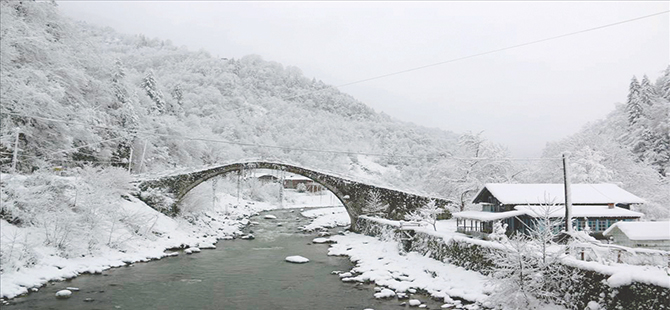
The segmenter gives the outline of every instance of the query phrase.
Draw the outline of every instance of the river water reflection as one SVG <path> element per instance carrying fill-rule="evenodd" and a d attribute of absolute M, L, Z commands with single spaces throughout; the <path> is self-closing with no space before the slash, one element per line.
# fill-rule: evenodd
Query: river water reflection
<path fill-rule="evenodd" d="M 299 232 L 299 227 L 309 222 L 296 211 L 284 210 L 269 211 L 278 219 L 263 219 L 262 215 L 252 218 L 259 224 L 249 227 L 257 239 L 220 241 L 215 249 L 191 255 L 184 254 L 155 261 L 106 271 L 101 275 L 83 275 L 69 281 L 52 283 L 27 296 L 14 299 L 10 305 L 2 306 L 10 309 L 366 309 L 398 309 L 401 302 L 395 299 L 377 301 L 373 296 L 373 286 L 342 283 L 337 276 L 330 273 L 335 270 L 348 271 L 352 266 L 347 257 L 326 256 L 328 245 L 310 243 L 316 235 Z M 80 287 L 69 299 L 59 300 L 54 297 L 55 292 L 66 287 Z M 285 256 L 299 255 L 309 258 L 311 262 L 304 264 L 293 264 L 285 262 Z M 439 308 L 439 304 L 424 298 L 430 308 Z"/>

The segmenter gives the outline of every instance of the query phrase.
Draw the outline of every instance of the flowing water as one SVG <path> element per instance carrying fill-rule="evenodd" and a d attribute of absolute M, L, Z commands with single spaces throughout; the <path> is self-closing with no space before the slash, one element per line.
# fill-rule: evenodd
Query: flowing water
<path fill-rule="evenodd" d="M 283 210 L 268 211 L 278 219 L 263 219 L 262 215 L 251 219 L 259 223 L 249 227 L 257 239 L 220 241 L 215 249 L 191 255 L 182 254 L 178 256 L 105 271 L 102 275 L 83 275 L 68 281 L 51 283 L 41 288 L 39 292 L 13 299 L 10 304 L 2 307 L 9 309 L 225 309 L 398 309 L 401 301 L 396 299 L 378 300 L 373 297 L 373 285 L 344 283 L 332 271 L 349 271 L 352 266 L 347 257 L 326 256 L 328 245 L 311 243 L 316 234 L 306 234 L 299 231 L 299 227 L 309 223 L 298 211 Z M 80 288 L 68 299 L 56 299 L 54 293 L 67 287 Z M 309 258 L 311 262 L 304 264 L 285 263 L 285 256 L 299 255 Z M 431 309 L 437 309 L 441 304 L 422 297 Z"/>

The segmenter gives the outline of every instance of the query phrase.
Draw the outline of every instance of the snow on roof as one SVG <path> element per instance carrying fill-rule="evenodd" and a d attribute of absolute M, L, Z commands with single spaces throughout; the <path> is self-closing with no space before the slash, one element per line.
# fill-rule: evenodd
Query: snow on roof
<path fill-rule="evenodd" d="M 642 213 L 633 211 L 618 207 L 610 208 L 607 206 L 599 205 L 597 206 L 582 205 L 578 206 L 573 206 L 572 211 L 572 217 L 582 217 L 586 218 L 593 217 L 612 217 L 616 218 L 623 217 L 642 217 Z M 564 205 L 554 206 L 540 206 L 518 205 L 515 209 L 533 217 L 541 217 L 547 214 L 550 218 L 565 217 L 565 209 Z"/>
<path fill-rule="evenodd" d="M 529 204 L 552 203 L 565 204 L 564 189 L 564 184 L 515 184 L 489 183 L 483 188 L 475 198 L 474 203 L 485 202 L 481 196 L 486 189 L 497 199 L 503 204 Z M 572 184 L 571 188 L 572 204 L 598 204 L 621 203 L 627 204 L 644 203 L 644 200 L 622 189 L 616 185 L 603 183 L 604 184 Z"/>
<path fill-rule="evenodd" d="M 617 222 L 604 231 L 602 235 L 608 236 L 613 233 L 614 229 L 618 229 L 626 235 L 631 240 L 670 240 L 670 222 L 667 221 L 663 222 Z"/>
<path fill-rule="evenodd" d="M 463 212 L 454 213 L 452 216 L 455 218 L 466 219 L 470 219 L 482 221 L 492 221 L 518 216 L 526 214 L 522 211 L 493 212 L 473 211 L 461 211 Z"/>

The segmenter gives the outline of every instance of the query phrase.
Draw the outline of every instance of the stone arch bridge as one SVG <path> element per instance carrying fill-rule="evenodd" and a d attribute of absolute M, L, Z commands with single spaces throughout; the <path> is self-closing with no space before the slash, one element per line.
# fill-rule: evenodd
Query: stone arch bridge
<path fill-rule="evenodd" d="M 145 179 L 138 182 L 139 193 L 138 197 L 154 208 L 175 213 L 179 211 L 179 205 L 188 192 L 200 184 L 214 177 L 240 171 L 252 169 L 270 169 L 284 171 L 304 176 L 320 184 L 333 193 L 342 203 L 346 209 L 351 219 L 351 231 L 357 231 L 356 222 L 371 192 L 377 192 L 382 203 L 388 206 L 384 217 L 397 220 L 403 219 L 406 214 L 426 204 L 432 199 L 438 206 L 443 207 L 452 203 L 447 200 L 419 195 L 372 185 L 338 176 L 284 163 L 261 161 L 246 162 L 227 164 L 192 172 Z M 172 198 L 171 202 L 158 201 L 151 199 L 147 192 L 158 191 Z"/>

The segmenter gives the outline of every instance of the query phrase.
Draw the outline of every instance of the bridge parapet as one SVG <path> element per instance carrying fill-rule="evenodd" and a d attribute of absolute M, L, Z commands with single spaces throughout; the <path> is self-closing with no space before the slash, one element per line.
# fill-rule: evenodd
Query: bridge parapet
<path fill-rule="evenodd" d="M 181 201 L 189 191 L 205 181 L 217 176 L 248 169 L 270 169 L 284 171 L 304 176 L 313 180 L 332 192 L 342 203 L 346 209 L 351 219 L 351 230 L 357 231 L 356 225 L 358 216 L 362 214 L 370 193 L 375 192 L 379 194 L 380 202 L 388 206 L 384 217 L 397 220 L 403 219 L 406 214 L 434 200 L 438 206 L 444 207 L 452 202 L 438 198 L 433 198 L 368 184 L 293 165 L 272 162 L 257 161 L 253 162 L 234 163 L 193 172 L 140 181 L 138 185 L 141 199 L 143 191 L 160 190 L 169 195 L 173 200 L 169 209 L 173 214 L 178 212 Z M 154 201 L 144 200 L 149 204 L 158 209 Z"/>

